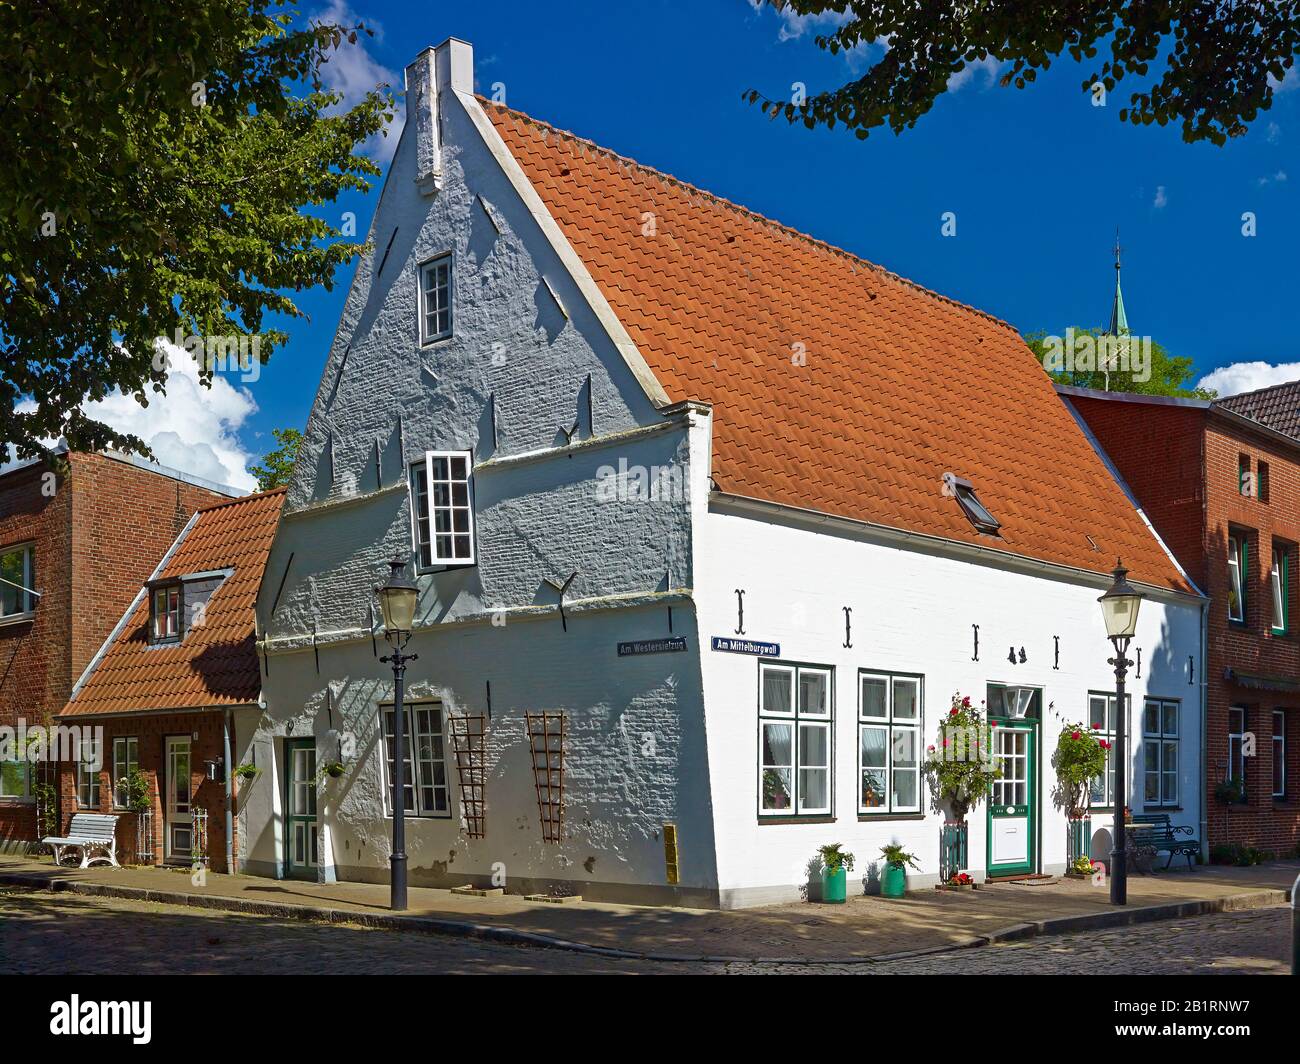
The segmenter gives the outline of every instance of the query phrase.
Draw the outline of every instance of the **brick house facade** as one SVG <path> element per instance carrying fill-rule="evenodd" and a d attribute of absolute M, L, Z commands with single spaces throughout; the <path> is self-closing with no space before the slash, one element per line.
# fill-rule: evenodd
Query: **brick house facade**
<path fill-rule="evenodd" d="M 232 499 L 199 510 L 155 561 L 153 567 L 56 719 L 98 746 L 98 766 L 85 767 L 70 759 L 59 766 L 64 833 L 77 810 L 116 814 L 119 859 L 129 864 L 188 864 L 203 859 L 214 871 L 231 872 L 239 850 L 234 807 L 239 785 L 226 752 L 240 724 L 255 721 L 261 714 L 261 669 L 255 644 L 254 603 L 278 520 L 283 490 Z M 137 771 L 143 779 L 142 809 L 133 809 L 119 785 Z"/>
<path fill-rule="evenodd" d="M 0 622 L 0 727 L 45 726 L 66 701 L 75 682 L 175 536 L 198 508 L 235 493 L 123 455 L 70 453 L 59 472 L 40 462 L 17 465 L 0 474 L 0 556 L 8 561 L 0 576 L 30 573 L 29 595 L 9 583 L 0 586 L 9 595 Z M 3 768 L 4 784 L 0 789 L 0 849 L 24 847 L 37 837 L 36 771 L 11 763 Z"/>
<path fill-rule="evenodd" d="M 1205 721 L 1207 838 L 1210 845 L 1240 843 L 1283 855 L 1295 853 L 1300 841 L 1300 577 L 1300 440 L 1217 402 L 1110 393 L 1061 386 L 1058 390 L 1093 434 L 1153 525 L 1185 570 L 1211 600 L 1206 627 Z M 1226 801 L 1219 785 L 1237 776 L 1245 783 L 1241 801 Z"/>

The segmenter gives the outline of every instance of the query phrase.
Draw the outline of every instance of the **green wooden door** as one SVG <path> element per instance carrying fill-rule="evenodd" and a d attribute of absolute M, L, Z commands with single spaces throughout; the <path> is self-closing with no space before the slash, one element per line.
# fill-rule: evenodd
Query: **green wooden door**
<path fill-rule="evenodd" d="M 285 744 L 285 796 L 284 875 L 289 878 L 317 879 L 318 830 L 316 815 L 316 755 L 314 739 L 286 739 Z"/>
<path fill-rule="evenodd" d="M 1038 872 L 1038 739 L 1036 721 L 999 721 L 993 732 L 993 752 L 996 764 L 1002 771 L 1001 777 L 994 782 L 988 810 L 988 875 L 993 876 L 1023 875 Z"/>

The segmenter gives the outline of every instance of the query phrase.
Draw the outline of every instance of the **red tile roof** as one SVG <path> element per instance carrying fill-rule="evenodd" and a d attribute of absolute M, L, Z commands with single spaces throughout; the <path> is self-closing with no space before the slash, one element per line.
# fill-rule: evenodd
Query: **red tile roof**
<path fill-rule="evenodd" d="M 1055 393 L 1051 382 L 1017 332 L 1004 322 L 909 282 L 869 262 L 508 108 L 484 101 L 482 106 L 672 400 L 700 400 L 714 406 L 713 475 L 722 492 L 912 531 L 1096 572 L 1108 572 L 1120 555 L 1136 580 L 1184 591 L 1191 590 Z M 945 471 L 972 481 L 980 499 L 1001 523 L 1002 540 L 978 534 L 941 484 Z M 654 214 L 655 236 L 642 235 L 646 212 Z M 801 349 L 807 365 L 794 364 Z"/>
<path fill-rule="evenodd" d="M 213 593 L 204 611 L 203 623 L 190 629 L 180 644 L 148 645 L 150 606 L 147 594 L 133 607 L 126 622 L 80 690 L 62 711 L 63 715 L 130 713 L 226 706 L 256 703 L 261 689 L 259 661 L 255 647 L 254 606 L 284 496 L 283 488 L 200 509 L 192 526 L 182 534 L 157 579 L 234 569 Z"/>

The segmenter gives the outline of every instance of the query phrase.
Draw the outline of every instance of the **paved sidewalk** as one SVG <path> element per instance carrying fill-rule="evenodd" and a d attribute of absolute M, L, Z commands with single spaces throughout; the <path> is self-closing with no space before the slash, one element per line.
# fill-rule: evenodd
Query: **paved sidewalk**
<path fill-rule="evenodd" d="M 411 888 L 408 914 L 389 913 L 387 886 L 361 883 L 321 884 L 208 874 L 205 887 L 194 886 L 188 873 L 154 868 L 57 869 L 49 859 L 0 856 L 0 882 L 299 918 L 443 932 L 524 944 L 529 943 L 659 959 L 835 962 L 868 961 L 1052 934 L 1280 904 L 1300 870 L 1300 862 L 1291 861 L 1250 868 L 1206 868 L 1130 878 L 1128 908 L 1111 908 L 1107 890 L 1084 880 L 1065 879 L 1048 885 L 996 884 L 968 892 L 919 891 L 899 900 L 856 896 L 844 905 L 792 904 L 729 912 L 592 903 L 555 905 L 508 895 L 488 898 L 454 895 L 446 889 Z"/>

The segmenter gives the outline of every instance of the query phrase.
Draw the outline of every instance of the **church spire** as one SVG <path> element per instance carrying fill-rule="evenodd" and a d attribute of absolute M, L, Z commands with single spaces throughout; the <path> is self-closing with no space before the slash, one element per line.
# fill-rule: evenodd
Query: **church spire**
<path fill-rule="evenodd" d="M 1114 250 L 1115 260 L 1114 266 L 1116 273 L 1115 291 L 1108 333 L 1113 336 L 1128 335 L 1130 331 L 1127 320 L 1123 299 L 1120 280 L 1121 262 L 1121 246 L 1119 240 L 1119 231 L 1117 226 Z"/>

